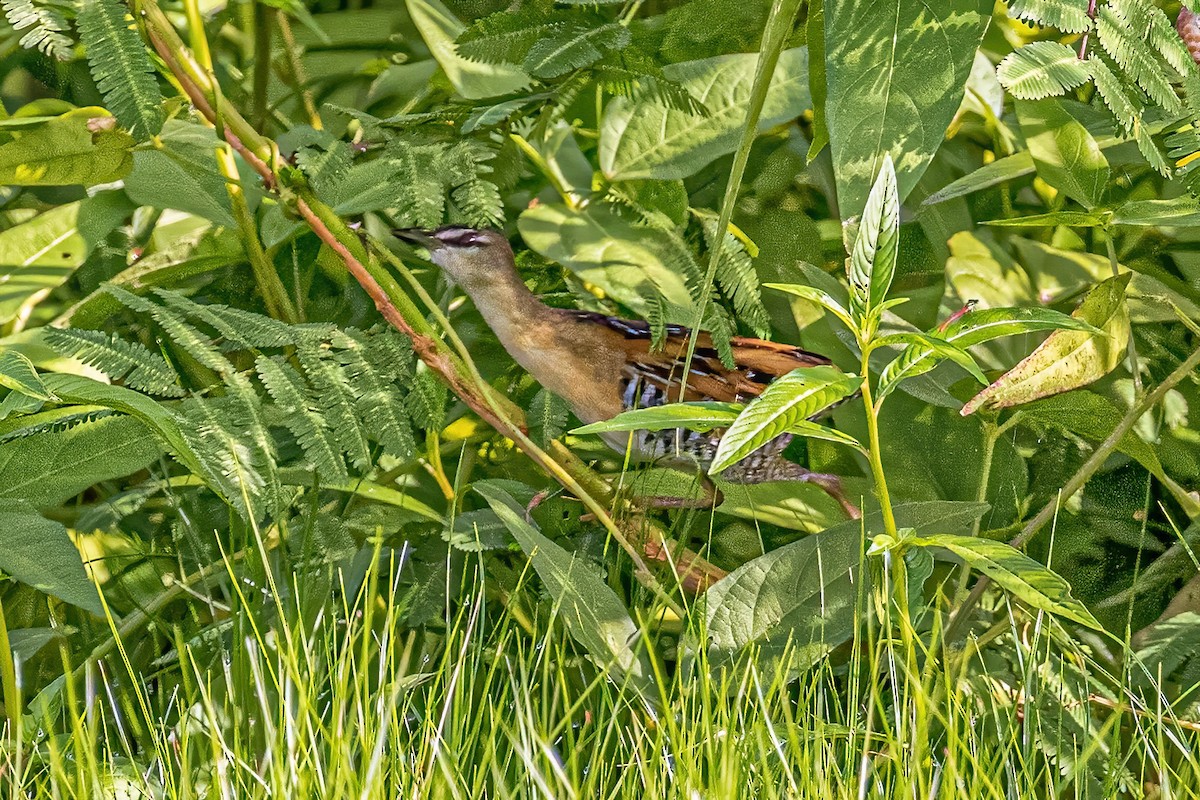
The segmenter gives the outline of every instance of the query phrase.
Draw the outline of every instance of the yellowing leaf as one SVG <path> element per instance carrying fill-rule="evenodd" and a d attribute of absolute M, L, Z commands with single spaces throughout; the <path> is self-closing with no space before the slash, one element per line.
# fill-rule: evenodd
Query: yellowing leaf
<path fill-rule="evenodd" d="M 1029 356 L 973 398 L 959 413 L 965 416 L 982 407 L 1005 408 L 1074 389 L 1092 382 L 1114 369 L 1124 356 L 1130 333 L 1129 317 L 1125 301 L 1125 291 L 1130 279 L 1129 273 L 1106 280 L 1093 288 L 1072 316 L 1103 331 L 1103 335 L 1082 331 L 1056 330 Z"/>
<path fill-rule="evenodd" d="M 79 185 L 88 186 L 116 181 L 127 175 L 132 167 L 132 148 L 134 141 L 128 134 L 114 129 L 115 121 L 104 109 L 92 107 L 77 109 L 38 125 L 12 132 L 13 140 L 0 146 L 0 185 L 39 186 Z"/>

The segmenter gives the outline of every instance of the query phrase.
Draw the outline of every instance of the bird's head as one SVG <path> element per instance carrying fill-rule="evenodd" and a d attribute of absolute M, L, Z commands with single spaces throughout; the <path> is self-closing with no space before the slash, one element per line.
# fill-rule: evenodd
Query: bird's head
<path fill-rule="evenodd" d="M 514 267 L 512 250 L 505 236 L 498 231 L 487 229 L 476 229 L 459 226 L 445 226 L 431 231 L 416 229 L 396 229 L 392 232 L 399 238 L 426 249 L 432 261 L 449 274 L 454 281 L 465 288 L 490 281 L 497 277 L 497 270 L 513 271 Z"/>

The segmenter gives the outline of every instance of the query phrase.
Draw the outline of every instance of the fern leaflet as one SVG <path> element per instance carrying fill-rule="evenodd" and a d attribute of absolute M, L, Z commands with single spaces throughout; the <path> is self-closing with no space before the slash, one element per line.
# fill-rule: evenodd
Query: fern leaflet
<path fill-rule="evenodd" d="M 138 138 L 144 139 L 158 134 L 163 126 L 162 105 L 163 100 L 146 50 L 133 27 L 133 21 L 124 4 L 118 0 L 87 0 L 79 14 L 78 25 L 92 75 L 109 108 L 120 123 Z"/>

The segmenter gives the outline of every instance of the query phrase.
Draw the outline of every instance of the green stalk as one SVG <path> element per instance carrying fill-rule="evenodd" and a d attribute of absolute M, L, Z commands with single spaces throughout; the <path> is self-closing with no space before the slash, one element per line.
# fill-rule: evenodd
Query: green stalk
<path fill-rule="evenodd" d="M 801 4 L 801 0 L 774 0 L 763 36 L 743 132 L 732 163 L 717 224 L 715 241 L 710 253 L 706 272 L 684 363 L 682 380 L 686 383 L 696 346 L 698 333 L 701 328 L 723 247 L 724 237 L 729 228 L 751 147 L 756 136 L 761 114 L 775 69 Z"/>
<path fill-rule="evenodd" d="M 271 24 L 275 11 L 263 2 L 256 2 L 254 6 L 254 61 L 253 84 L 253 110 L 255 127 L 260 131 L 265 131 L 269 116 L 268 89 L 270 75 L 271 41 L 272 33 Z"/>
<path fill-rule="evenodd" d="M 9 637 L 5 613 L 2 601 L 0 601 L 0 687 L 3 691 L 3 698 L 5 714 L 8 721 L 8 735 L 15 743 L 20 741 L 20 727 L 23 704 L 16 676 L 16 670 Z M 20 751 L 19 743 L 16 750 Z"/>
<path fill-rule="evenodd" d="M 883 516 L 885 532 L 893 538 L 899 538 L 882 463 L 878 422 L 878 409 L 873 401 L 870 385 L 869 358 L 871 350 L 869 343 L 862 348 L 861 371 L 863 378 L 861 392 L 867 420 L 869 440 L 869 458 L 872 474 Z"/>

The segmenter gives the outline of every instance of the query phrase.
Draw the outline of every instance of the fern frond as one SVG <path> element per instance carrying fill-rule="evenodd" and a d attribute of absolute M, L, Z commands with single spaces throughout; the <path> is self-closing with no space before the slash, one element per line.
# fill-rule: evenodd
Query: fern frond
<path fill-rule="evenodd" d="M 572 71 L 591 65 L 603 57 L 606 51 L 622 49 L 630 42 L 630 34 L 627 27 L 618 23 L 608 23 L 596 25 L 576 25 L 556 34 L 540 38 L 533 44 L 523 62 L 525 69 L 536 77 L 546 79 L 558 77 Z"/>
<path fill-rule="evenodd" d="M 1134 126 L 1133 132 L 1135 141 L 1140 151 L 1149 165 L 1164 177 L 1171 178 L 1172 172 L 1160 149 L 1146 129 L 1145 125 L 1140 122 Z"/>
<path fill-rule="evenodd" d="M 162 356 L 151 351 L 140 343 L 126 340 L 116 335 L 94 330 L 44 328 L 42 337 L 52 347 L 66 357 L 75 358 L 105 374 L 110 380 L 122 382 L 125 386 L 148 394 L 166 397 L 180 397 L 186 394 L 178 383 L 179 379 L 174 370 Z"/>
<path fill-rule="evenodd" d="M 297 353 L 305 375 L 311 387 L 310 402 L 320 408 L 322 416 L 330 428 L 337 443 L 356 469 L 363 469 L 371 463 L 371 453 L 365 425 L 359 419 L 356 409 L 357 398 L 348 376 L 328 346 L 309 345 L 299 346 Z"/>
<path fill-rule="evenodd" d="M 86 0 L 78 18 L 78 26 L 92 75 L 109 108 L 120 123 L 136 137 L 145 139 L 158 134 L 163 126 L 162 98 L 148 54 L 140 38 L 133 29 L 133 20 L 121 0 Z"/>
<path fill-rule="evenodd" d="M 1183 87 L 1186 95 L 1193 102 L 1200 101 L 1200 71 L 1182 39 L 1163 11 L 1146 0 L 1110 0 L 1108 7 L 1116 16 L 1122 20 L 1131 33 L 1147 42 L 1149 49 L 1164 61 L 1174 72 L 1176 77 Z"/>
<path fill-rule="evenodd" d="M 609 51 L 605 57 L 590 68 L 592 79 L 606 91 L 621 96 L 632 98 L 644 96 L 650 97 L 673 109 L 697 116 L 708 115 L 708 109 L 688 91 L 683 85 L 669 79 L 655 61 L 633 44 L 622 49 Z"/>
<path fill-rule="evenodd" d="M 232 366 L 212 343 L 209 338 L 194 327 L 181 315 L 144 297 L 132 293 L 113 284 L 107 284 L 106 291 L 131 310 L 146 314 L 153 318 L 173 341 L 199 363 L 221 376 L 225 376 L 233 370 Z"/>
<path fill-rule="evenodd" d="M 1052 27 L 1067 33 L 1082 33 L 1090 29 L 1092 21 L 1088 14 L 1088 0 L 1006 0 L 1010 17 L 1043 26 Z"/>
<path fill-rule="evenodd" d="M 220 304 L 199 304 L 179 292 L 157 288 L 154 292 L 166 306 L 212 327 L 230 344 L 240 349 L 283 347 L 294 345 L 301 336 L 310 336 L 314 338 L 328 338 L 334 329 L 330 325 L 293 326 L 270 317 Z"/>
<path fill-rule="evenodd" d="M 220 400 L 198 400 L 185 404 L 181 411 L 184 421 L 180 428 L 187 442 L 197 459 L 206 482 L 237 509 L 247 516 L 257 518 L 263 501 L 269 492 L 269 482 L 264 473 L 274 468 L 254 443 L 238 433 L 241 421 L 234 419 L 228 404 Z"/>
<path fill-rule="evenodd" d="M 1031 100 L 1041 99 L 1060 94 L 1084 84 L 1090 77 L 1089 62 L 1080 60 L 1072 49 L 1058 42 L 1041 41 L 1028 44 L 1011 53 L 1002 60 L 998 68 L 998 78 L 1005 88 L 1017 98 Z"/>
<path fill-rule="evenodd" d="M 446 385 L 429 369 L 419 369 L 416 374 L 405 399 L 408 413 L 414 425 L 423 430 L 430 431 L 438 431 L 445 425 L 446 405 L 448 394 Z"/>
<path fill-rule="evenodd" d="M 1134 94 L 1129 92 L 1121 80 L 1108 65 L 1104 58 L 1095 55 L 1089 60 L 1097 92 L 1120 126 L 1128 133 L 1138 125 L 1142 110 L 1141 103 Z"/>
<path fill-rule="evenodd" d="M 337 482 L 346 481 L 348 474 L 340 450 L 333 440 L 328 426 L 318 407 L 312 404 L 307 387 L 303 379 L 290 365 L 275 358 L 259 355 L 256 361 L 257 372 L 269 395 L 283 413 L 283 424 L 292 432 L 317 474 L 328 481 Z"/>
<path fill-rule="evenodd" d="M 15 32 L 25 31 L 18 44 L 27 49 L 37 50 L 60 61 L 67 61 L 73 57 L 74 41 L 66 34 L 70 27 L 63 15 L 56 9 L 45 3 L 34 2 L 34 0 L 2 0 L 0 4 L 9 23 Z"/>
<path fill-rule="evenodd" d="M 532 47 L 541 39 L 555 36 L 571 25 L 571 17 L 565 13 L 547 14 L 545 10 L 531 5 L 519 10 L 497 12 L 479 20 L 465 30 L 456 41 L 458 53 L 465 58 L 486 63 L 522 63 Z"/>
<path fill-rule="evenodd" d="M 1134 35 L 1121 18 L 1107 5 L 1100 9 L 1097 20 L 1098 40 L 1103 48 L 1113 60 L 1150 98 L 1157 105 L 1173 115 L 1180 110 L 1181 104 L 1157 56 L 1146 41 Z"/>
<path fill-rule="evenodd" d="M 379 346 L 371 340 L 376 337 L 365 337 L 360 333 L 351 333 L 355 346 L 341 353 L 341 357 L 356 398 L 355 407 L 358 417 L 364 424 L 370 437 L 381 444 L 388 453 L 400 458 L 410 457 L 415 450 L 415 440 L 402 397 L 394 384 L 397 373 L 393 373 L 391 365 L 379 359 Z"/>
<path fill-rule="evenodd" d="M 768 335 L 770 326 L 769 319 L 761 298 L 758 277 L 751 258 L 742 242 L 727 231 L 721 239 L 716 278 L 722 292 L 732 303 L 738 319 L 746 323 L 762 338 Z M 717 246 L 717 219 L 701 218 L 704 239 L 709 250 Z"/>

